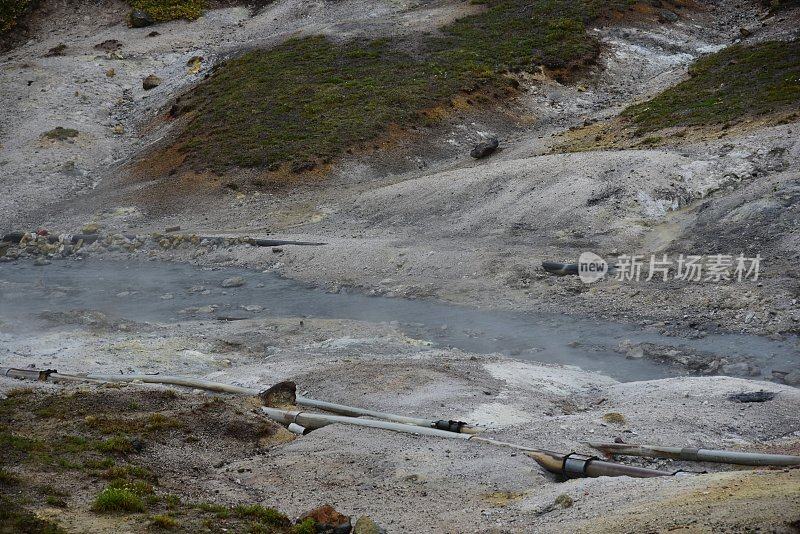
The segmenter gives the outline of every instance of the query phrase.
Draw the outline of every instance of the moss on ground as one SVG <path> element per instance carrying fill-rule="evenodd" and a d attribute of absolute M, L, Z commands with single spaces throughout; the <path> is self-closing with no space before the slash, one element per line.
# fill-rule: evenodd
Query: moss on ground
<path fill-rule="evenodd" d="M 253 446 L 269 434 L 257 424 L 272 425 L 247 411 L 237 401 L 127 387 L 64 391 L 64 395 L 20 388 L 10 391 L 7 398 L 0 400 L 0 534 L 35 533 L 54 534 L 64 532 L 56 523 L 36 517 L 38 512 L 50 508 L 65 508 L 72 516 L 103 515 L 103 524 L 115 524 L 123 531 L 173 530 L 191 532 L 263 532 L 278 534 L 301 532 L 281 512 L 246 501 L 237 505 L 217 503 L 191 504 L 191 497 L 197 495 L 197 488 L 185 488 L 192 493 L 179 495 L 165 491 L 162 486 L 183 487 L 180 480 L 175 480 L 175 464 L 193 463 L 211 448 L 219 455 L 244 457 L 252 454 Z M 196 434 L 204 437 L 204 444 L 194 445 L 186 439 Z M 171 454 L 165 455 L 151 449 L 160 446 L 170 448 Z M 92 530 L 88 523 L 80 526 Z M 208 473 L 215 471 L 209 464 Z"/>
<path fill-rule="evenodd" d="M 503 75 L 509 71 L 532 69 L 540 64 L 563 72 L 593 62 L 599 51 L 599 43 L 586 31 L 587 25 L 605 13 L 631 5 L 628 0 L 601 2 L 597 0 L 489 0 L 483 13 L 462 18 L 442 29 L 442 35 L 424 37 L 421 43 L 412 44 L 385 39 L 365 43 L 356 41 L 335 44 L 320 36 L 290 40 L 272 49 L 251 51 L 222 65 L 210 78 L 176 103 L 175 114 L 190 112 L 192 116 L 178 142 L 195 167 L 222 170 L 231 167 L 266 167 L 274 171 L 284 163 L 297 170 L 311 169 L 316 163 L 329 161 L 349 147 L 377 138 L 391 123 L 402 127 L 430 124 L 441 114 L 428 112 L 449 103 L 458 93 L 485 89 L 496 95 L 511 82 Z M 411 46 L 416 49 L 413 54 L 402 51 Z"/>
<path fill-rule="evenodd" d="M 66 531 L 54 523 L 37 517 L 36 515 L 26 508 L 13 500 L 0 494 L 0 534 L 64 534 Z"/>
<path fill-rule="evenodd" d="M 133 9 L 137 9 L 146 13 L 156 22 L 165 22 L 173 20 L 182 19 L 193 20 L 199 18 L 203 13 L 206 6 L 206 0 L 129 0 L 129 3 Z"/>
<path fill-rule="evenodd" d="M 623 112 L 622 116 L 631 120 L 641 133 L 677 126 L 698 126 L 722 124 L 783 111 L 800 108 L 800 39 L 790 42 L 768 42 L 750 46 L 736 45 L 699 59 L 691 68 L 689 79 L 665 91 L 650 101 L 630 107 Z"/>
<path fill-rule="evenodd" d="M 108 487 L 98 494 L 92 509 L 99 513 L 133 513 L 145 511 L 145 506 L 140 496 L 132 491 L 125 488 L 113 487 Z"/>
<path fill-rule="evenodd" d="M 0 36 L 4 35 L 16 27 L 21 17 L 35 7 L 36 0 L 4 0 L 0 2 Z"/>
<path fill-rule="evenodd" d="M 49 131 L 44 133 L 44 137 L 55 140 L 65 140 L 76 137 L 80 134 L 77 130 L 69 128 L 64 128 L 59 126 Z"/>

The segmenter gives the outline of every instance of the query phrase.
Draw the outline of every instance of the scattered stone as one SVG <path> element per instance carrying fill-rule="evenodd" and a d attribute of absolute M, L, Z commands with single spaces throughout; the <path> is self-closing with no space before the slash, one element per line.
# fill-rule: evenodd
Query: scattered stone
<path fill-rule="evenodd" d="M 232 310 L 230 311 L 225 311 L 219 312 L 215 315 L 215 319 L 222 321 L 233 321 L 246 320 L 252 318 L 252 315 L 248 313 L 243 311 Z"/>
<path fill-rule="evenodd" d="M 125 133 L 124 127 L 122 124 L 118 124 L 112 129 L 113 133 L 117 135 L 121 135 Z"/>
<path fill-rule="evenodd" d="M 800 386 L 800 371 L 795 370 L 788 373 L 784 376 L 783 380 L 787 385 L 796 386 Z"/>
<path fill-rule="evenodd" d="M 148 37 L 155 37 L 161 34 L 157 31 L 153 31 L 148 34 Z"/>
<path fill-rule="evenodd" d="M 182 227 L 175 225 L 177 226 L 172 226 L 165 228 L 165 233 L 175 232 L 180 230 L 181 228 Z"/>
<path fill-rule="evenodd" d="M 141 10 L 136 9 L 131 12 L 130 18 L 130 23 L 132 27 L 136 28 L 140 28 L 149 26 L 154 24 L 154 21 L 150 15 L 145 12 Z"/>
<path fill-rule="evenodd" d="M 42 257 L 38 257 L 34 260 L 33 265 L 36 266 L 43 266 L 48 265 L 52 262 Z"/>
<path fill-rule="evenodd" d="M 615 412 L 611 412 L 603 415 L 602 419 L 606 422 L 619 425 L 622 425 L 626 423 L 625 417 L 620 413 Z"/>
<path fill-rule="evenodd" d="M 315 163 L 311 161 L 302 161 L 298 162 L 292 163 L 291 170 L 294 173 L 299 173 L 306 172 L 312 170 L 316 167 Z"/>
<path fill-rule="evenodd" d="M 747 38 L 751 36 L 752 35 L 752 31 L 745 27 L 740 27 L 739 31 L 742 38 Z"/>
<path fill-rule="evenodd" d="M 315 526 L 317 534 L 346 534 L 351 532 L 352 528 L 350 517 L 344 515 L 338 512 L 330 505 L 326 504 L 303 515 L 298 519 L 298 523 L 310 518 L 317 522 Z"/>
<path fill-rule="evenodd" d="M 230 278 L 224 279 L 220 285 L 224 288 L 230 288 L 243 286 L 246 282 L 244 278 L 240 276 L 236 276 Z"/>
<path fill-rule="evenodd" d="M 98 223 L 88 223 L 82 227 L 81 232 L 84 234 L 96 234 L 99 232 L 100 226 Z"/>
<path fill-rule="evenodd" d="M 249 312 L 258 312 L 263 310 L 263 307 L 259 305 L 242 305 L 241 308 L 246 311 Z"/>
<path fill-rule="evenodd" d="M 283 252 L 283 248 L 279 247 L 273 247 L 272 250 L 273 253 L 281 253 Z"/>
<path fill-rule="evenodd" d="M 664 9 L 659 11 L 658 17 L 660 22 L 665 23 L 672 23 L 676 22 L 680 19 L 677 14 L 669 10 Z"/>
<path fill-rule="evenodd" d="M 380 527 L 368 516 L 361 516 L 356 522 L 353 529 L 353 534 L 385 534 L 386 531 Z"/>
<path fill-rule="evenodd" d="M 763 390 L 758 391 L 737 393 L 729 395 L 728 399 L 734 402 L 741 403 L 766 402 L 771 400 L 775 397 L 776 393 Z"/>
<path fill-rule="evenodd" d="M 291 381 L 283 381 L 272 386 L 259 394 L 259 398 L 264 405 L 269 407 L 287 409 L 293 409 L 296 405 L 296 384 Z"/>
<path fill-rule="evenodd" d="M 58 126 L 42 135 L 49 139 L 57 140 L 62 141 L 77 137 L 80 133 L 76 130 L 71 128 L 66 128 Z"/>
<path fill-rule="evenodd" d="M 188 70 L 188 74 L 197 74 L 201 70 L 202 66 L 203 56 L 194 56 L 187 61 Z"/>
<path fill-rule="evenodd" d="M 116 74 L 116 72 L 114 68 L 111 68 L 105 71 L 105 75 L 108 77 L 114 77 Z"/>
<path fill-rule="evenodd" d="M 574 503 L 573 499 L 567 493 L 561 493 L 554 501 L 554 506 L 559 507 L 563 509 L 570 508 Z"/>
<path fill-rule="evenodd" d="M 68 46 L 63 43 L 61 43 L 56 46 L 48 50 L 44 57 L 52 57 L 63 56 L 65 51 Z"/>
<path fill-rule="evenodd" d="M 480 159 L 488 156 L 495 152 L 499 145 L 499 140 L 493 137 L 487 141 L 480 143 L 474 147 L 470 153 L 471 157 L 476 159 Z"/>
<path fill-rule="evenodd" d="M 121 49 L 123 45 L 121 42 L 115 39 L 110 39 L 105 41 L 104 41 L 95 45 L 94 48 L 100 50 L 107 52 L 112 52 Z"/>
<path fill-rule="evenodd" d="M 144 90 L 150 90 L 155 88 L 159 86 L 162 82 L 160 78 L 153 74 L 152 74 L 143 79 L 142 85 Z"/>

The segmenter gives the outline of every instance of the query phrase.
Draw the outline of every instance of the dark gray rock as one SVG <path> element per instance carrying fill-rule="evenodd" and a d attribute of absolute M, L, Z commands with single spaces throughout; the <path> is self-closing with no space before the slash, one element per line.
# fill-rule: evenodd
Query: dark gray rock
<path fill-rule="evenodd" d="M 246 282 L 244 278 L 240 276 L 235 276 L 230 278 L 224 279 L 220 285 L 224 288 L 230 288 L 243 286 Z"/>
<path fill-rule="evenodd" d="M 361 516 L 356 522 L 353 529 L 352 534 L 385 534 L 385 530 L 380 527 L 368 516 Z"/>
<path fill-rule="evenodd" d="M 497 138 L 490 138 L 490 139 L 475 146 L 470 153 L 471 157 L 476 159 L 480 159 L 488 156 L 495 152 L 499 145 L 499 142 Z"/>
<path fill-rule="evenodd" d="M 142 85 L 144 90 L 150 90 L 158 86 L 162 83 L 161 79 L 153 74 L 152 74 L 144 78 Z"/>
<path fill-rule="evenodd" d="M 771 400 L 777 395 L 773 392 L 769 392 L 764 390 L 759 391 L 738 393 L 729 395 L 728 399 L 734 402 L 741 403 L 764 402 Z"/>
<path fill-rule="evenodd" d="M 658 18 L 663 23 L 672 23 L 676 22 L 680 19 L 677 14 L 668 10 L 664 9 L 659 11 Z"/>
<path fill-rule="evenodd" d="M 140 28 L 149 26 L 154 24 L 154 21 L 150 15 L 145 12 L 141 10 L 133 10 L 130 16 L 130 22 L 132 27 L 136 28 Z"/>

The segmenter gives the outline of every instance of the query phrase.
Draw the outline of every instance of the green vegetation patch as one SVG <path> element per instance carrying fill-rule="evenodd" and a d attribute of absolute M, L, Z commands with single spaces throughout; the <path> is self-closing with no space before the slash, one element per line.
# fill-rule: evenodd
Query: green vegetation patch
<path fill-rule="evenodd" d="M 42 134 L 47 138 L 55 140 L 65 140 L 76 137 L 80 134 L 77 130 L 70 128 L 65 128 L 58 126 L 51 130 Z"/>
<path fill-rule="evenodd" d="M 476 64 L 499 70 L 512 69 L 526 69 L 539 63 L 551 68 L 563 68 L 593 60 L 599 52 L 599 42 L 586 32 L 587 25 L 607 12 L 628 9 L 634 2 L 627 0 L 492 0 L 485 3 L 487 11 L 457 20 L 442 30 L 450 37 L 444 41 L 448 49 L 447 54 L 457 62 L 472 61 Z"/>
<path fill-rule="evenodd" d="M 256 504 L 244 505 L 237 506 L 232 510 L 237 517 L 252 519 L 262 524 L 269 526 L 286 526 L 291 524 L 290 520 L 283 514 L 273 509 L 264 507 Z"/>
<path fill-rule="evenodd" d="M 101 513 L 133 513 L 145 511 L 145 506 L 140 496 L 128 489 L 119 487 L 109 487 L 100 492 L 96 499 L 93 507 L 94 511 Z"/>
<path fill-rule="evenodd" d="M 35 0 L 4 0 L 0 2 L 0 35 L 3 35 L 11 31 L 17 24 L 20 18 L 36 5 Z"/>
<path fill-rule="evenodd" d="M 608 11 L 629 7 L 630 0 L 603 2 L 596 0 L 490 0 L 482 13 L 458 20 L 442 29 L 442 35 L 424 37 L 420 44 L 384 39 L 367 43 L 352 41 L 336 45 L 322 36 L 292 39 L 272 49 L 252 51 L 225 63 L 207 80 L 175 104 L 174 114 L 193 113 L 179 143 L 196 167 L 220 170 L 231 167 L 266 167 L 274 170 L 286 162 L 297 170 L 310 169 L 316 161 L 328 161 L 347 148 L 371 140 L 386 132 L 388 124 L 404 127 L 430 123 L 439 115 L 426 112 L 450 103 L 453 96 L 483 88 L 495 92 L 514 82 L 502 76 L 509 71 L 531 69 L 539 65 L 567 71 L 594 61 L 599 51 L 599 43 L 585 31 L 589 23 Z M 414 48 L 414 53 L 406 53 L 403 48 Z"/>
<path fill-rule="evenodd" d="M 38 518 L 35 514 L 21 506 L 17 503 L 0 494 L 0 534 L 64 534 L 67 532 L 56 524 L 46 520 Z"/>
<path fill-rule="evenodd" d="M 753 117 L 797 109 L 800 105 L 800 40 L 789 42 L 767 42 L 751 46 L 735 45 L 716 53 L 701 58 L 691 67 L 689 79 L 665 91 L 650 101 L 627 108 L 622 115 L 635 123 L 641 133 L 676 126 L 692 126 L 722 124 L 748 117 Z"/>
<path fill-rule="evenodd" d="M 182 19 L 193 20 L 199 18 L 203 13 L 206 6 L 205 0 L 130 0 L 129 2 L 132 8 L 140 10 L 146 13 L 156 22 L 165 22 L 173 20 Z"/>

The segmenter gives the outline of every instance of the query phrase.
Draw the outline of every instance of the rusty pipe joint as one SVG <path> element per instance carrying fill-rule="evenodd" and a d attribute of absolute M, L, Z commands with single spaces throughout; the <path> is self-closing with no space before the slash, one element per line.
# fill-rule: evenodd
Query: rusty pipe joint
<path fill-rule="evenodd" d="M 587 476 L 587 470 L 592 461 L 598 458 L 594 456 L 588 456 L 575 453 L 565 455 L 562 467 L 562 472 L 563 476 L 569 479 L 574 478 L 583 478 Z"/>

